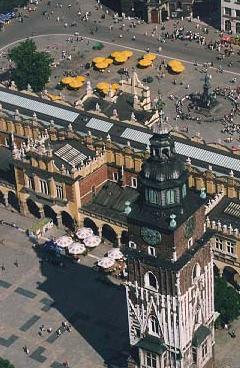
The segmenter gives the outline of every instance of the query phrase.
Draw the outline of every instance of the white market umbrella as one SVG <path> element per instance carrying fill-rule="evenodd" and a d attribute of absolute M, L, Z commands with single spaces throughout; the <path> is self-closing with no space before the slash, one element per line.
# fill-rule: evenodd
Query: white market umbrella
<path fill-rule="evenodd" d="M 122 252 L 121 252 L 119 248 L 114 248 L 110 250 L 109 250 L 107 254 L 108 254 L 108 257 L 113 259 L 116 260 L 122 259 L 124 256 Z"/>
<path fill-rule="evenodd" d="M 104 269 L 108 269 L 114 266 L 115 262 L 114 259 L 107 257 L 103 257 L 102 259 L 97 262 L 98 266 Z"/>
<path fill-rule="evenodd" d="M 73 239 L 71 237 L 67 236 L 62 236 L 58 238 L 55 242 L 56 245 L 62 248 L 66 248 L 70 246 L 73 242 Z"/>
<path fill-rule="evenodd" d="M 76 232 L 76 236 L 80 239 L 84 239 L 92 235 L 93 235 L 93 230 L 91 228 L 85 227 L 81 227 L 83 228 L 79 228 Z"/>
<path fill-rule="evenodd" d="M 79 243 L 75 242 L 68 248 L 70 254 L 75 255 L 79 255 L 85 253 L 86 249 L 86 246 L 85 248 L 84 244 Z"/>
<path fill-rule="evenodd" d="M 83 241 L 86 246 L 86 247 L 93 248 L 98 246 L 101 242 L 101 238 L 99 236 L 93 235 L 91 236 L 90 236 L 84 239 Z"/>

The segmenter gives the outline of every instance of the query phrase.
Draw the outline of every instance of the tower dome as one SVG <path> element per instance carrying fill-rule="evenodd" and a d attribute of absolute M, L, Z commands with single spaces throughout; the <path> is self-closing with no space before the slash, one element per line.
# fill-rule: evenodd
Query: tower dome
<path fill-rule="evenodd" d="M 153 135 L 150 140 L 150 156 L 143 164 L 142 169 L 139 175 L 139 189 L 144 202 L 150 205 L 160 206 L 166 208 L 180 205 L 183 198 L 185 197 L 186 193 L 187 172 L 183 161 L 179 159 L 177 155 L 176 156 L 174 141 L 170 133 L 171 130 L 168 124 L 165 123 L 162 110 L 160 113 L 160 120 L 153 128 Z"/>

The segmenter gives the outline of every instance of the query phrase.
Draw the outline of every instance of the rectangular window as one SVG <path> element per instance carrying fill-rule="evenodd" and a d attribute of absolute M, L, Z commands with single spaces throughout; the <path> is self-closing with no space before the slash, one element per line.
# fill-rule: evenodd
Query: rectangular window
<path fill-rule="evenodd" d="M 153 247 L 149 246 L 148 249 L 148 254 L 155 257 L 156 255 L 156 249 Z"/>
<path fill-rule="evenodd" d="M 149 202 L 153 204 L 157 204 L 158 202 L 158 194 L 155 190 L 149 189 Z"/>
<path fill-rule="evenodd" d="M 236 10 L 236 17 L 240 18 L 240 10 Z"/>
<path fill-rule="evenodd" d="M 29 189 L 33 189 L 33 191 L 35 187 L 34 182 L 34 178 L 30 176 L 28 178 L 28 183 L 27 184 Z"/>
<path fill-rule="evenodd" d="M 234 254 L 234 245 L 231 241 L 227 241 L 226 243 L 227 247 L 226 246 L 227 252 L 227 253 L 232 254 Z"/>
<path fill-rule="evenodd" d="M 56 192 L 57 198 L 62 199 L 64 198 L 63 187 L 63 185 L 61 184 L 56 184 Z"/>
<path fill-rule="evenodd" d="M 131 179 L 131 187 L 136 188 L 137 188 L 137 178 L 133 177 Z"/>
<path fill-rule="evenodd" d="M 113 181 L 117 182 L 119 178 L 118 173 L 119 172 L 113 172 Z"/>
<path fill-rule="evenodd" d="M 202 345 L 202 358 L 204 359 L 206 356 L 208 352 L 208 348 L 207 339 Z"/>
<path fill-rule="evenodd" d="M 230 16 L 231 16 L 231 8 L 225 7 L 224 12 L 225 15 Z"/>
<path fill-rule="evenodd" d="M 49 195 L 49 187 L 47 181 L 43 180 L 40 180 L 40 186 L 41 192 L 47 195 Z"/>
<path fill-rule="evenodd" d="M 96 195 L 96 187 L 94 186 L 92 186 L 92 196 L 95 197 Z"/>
<path fill-rule="evenodd" d="M 147 368 L 157 368 L 157 358 L 156 354 L 149 352 L 147 352 L 145 358 L 145 364 Z"/>
<path fill-rule="evenodd" d="M 174 204 L 175 202 L 175 191 L 171 189 L 167 191 L 166 194 L 166 200 L 168 205 L 170 204 Z"/>
<path fill-rule="evenodd" d="M 215 248 L 218 250 L 223 251 L 223 240 L 219 238 L 215 238 Z"/>

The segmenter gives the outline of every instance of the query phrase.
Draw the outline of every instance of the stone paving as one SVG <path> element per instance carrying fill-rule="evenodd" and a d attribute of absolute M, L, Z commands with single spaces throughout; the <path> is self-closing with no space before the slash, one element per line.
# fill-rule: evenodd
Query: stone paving
<path fill-rule="evenodd" d="M 56 368 L 62 367 L 62 363 L 67 360 L 70 367 L 101 368 L 105 366 L 104 364 L 122 358 L 122 353 L 128 349 L 128 329 L 124 286 L 114 284 L 110 285 L 100 282 L 98 273 L 93 268 L 96 258 L 106 252 L 106 244 L 101 251 L 82 258 L 80 265 L 65 260 L 65 268 L 58 268 L 46 262 L 39 262 L 42 254 L 34 249 L 24 233 L 4 225 L 0 225 L 0 240 L 5 240 L 0 247 L 0 355 L 12 361 L 17 368 L 45 368 L 49 367 Z M 33 220 L 0 208 L 0 217 L 21 227 L 29 225 Z M 72 328 L 71 332 L 64 332 L 61 326 L 63 320 L 71 324 Z M 39 333 L 39 327 L 44 324 L 46 328 L 52 328 L 51 334 L 45 331 L 41 337 Z M 28 356 L 23 350 L 25 344 L 30 352 Z M 62 335 L 57 337 L 56 330 L 62 329 Z M 18 267 L 14 264 L 18 261 Z M 5 270 L 1 269 L 4 264 Z"/>
<path fill-rule="evenodd" d="M 42 253 L 33 248 L 24 233 L 4 225 L 0 225 L 0 355 L 12 361 L 16 368 L 59 368 L 63 367 L 62 363 L 67 360 L 72 368 L 101 368 L 110 362 L 117 362 L 117 367 L 125 367 L 120 362 L 126 358 L 128 350 L 128 331 L 125 295 L 123 286 L 109 283 L 103 283 L 93 268 L 96 258 L 100 257 L 108 250 L 108 245 L 104 244 L 94 250 L 90 255 L 81 259 L 81 264 L 74 264 L 67 261 L 65 268 L 57 268 L 45 262 L 39 262 Z M 239 342 L 240 320 L 236 320 L 231 327 L 235 329 L 237 337 L 233 340 L 225 330 L 217 330 L 215 351 L 216 367 L 221 368 L 240 368 Z M 0 207 L 0 219 L 14 223 L 20 227 L 27 227 L 33 222 L 33 218 L 27 218 Z M 62 332 L 62 321 L 66 321 L 73 327 L 71 332 Z M 44 332 L 43 336 L 39 336 L 39 327 L 44 324 L 48 328 L 52 328 L 51 333 Z M 26 345 L 30 352 L 27 356 L 22 349 Z M 58 337 L 56 333 L 59 328 L 63 334 Z M 63 233 L 54 230 L 54 235 Z M 15 264 L 17 258 L 18 268 Z M 4 264 L 5 270 L 1 268 Z"/>

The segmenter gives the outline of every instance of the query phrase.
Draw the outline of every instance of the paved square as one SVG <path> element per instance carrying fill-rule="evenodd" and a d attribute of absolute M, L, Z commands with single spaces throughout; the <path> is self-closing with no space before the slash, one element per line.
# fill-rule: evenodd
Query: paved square
<path fill-rule="evenodd" d="M 106 252 L 106 244 L 99 251 L 99 255 L 96 250 L 89 256 L 83 257 L 80 265 L 65 260 L 65 268 L 60 268 L 43 261 L 39 262 L 42 256 L 41 251 L 36 251 L 24 233 L 5 225 L 0 225 L 0 238 L 5 240 L 0 246 L 0 355 L 9 360 L 18 368 L 61 368 L 63 362 L 67 360 L 71 368 L 81 367 L 86 368 L 103 368 L 105 363 L 120 361 L 123 352 L 128 350 L 128 328 L 124 286 L 116 285 L 107 285 L 98 281 L 99 274 L 93 268 L 96 258 Z M 18 214 L 12 213 L 1 207 L 0 212 L 0 217 L 10 222 L 14 222 L 19 226 L 26 228 L 34 219 L 27 219 Z M 73 326 L 70 333 L 62 329 L 62 321 L 66 321 Z M 23 350 L 25 344 L 30 352 L 28 356 Z M 44 325 L 45 329 L 40 337 L 40 325 Z M 58 337 L 56 332 L 60 327 L 62 334 Z M 48 328 L 52 329 L 51 333 L 46 332 Z M 1 269 L 3 263 L 6 270 Z M 18 267 L 14 264 L 17 259 Z"/>

